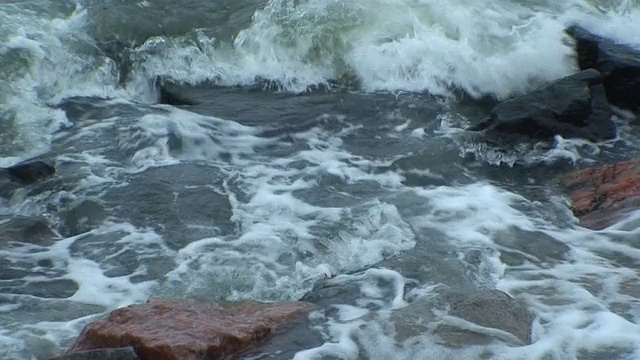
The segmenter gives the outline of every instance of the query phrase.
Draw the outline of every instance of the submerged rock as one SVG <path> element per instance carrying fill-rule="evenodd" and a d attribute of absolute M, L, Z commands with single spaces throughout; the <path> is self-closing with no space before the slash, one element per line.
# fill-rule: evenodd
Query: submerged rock
<path fill-rule="evenodd" d="M 425 331 L 429 323 L 435 323 L 434 331 L 443 343 L 452 346 L 467 346 L 473 344 L 481 344 L 490 342 L 494 337 L 515 345 L 526 345 L 531 343 L 533 317 L 525 305 L 500 290 L 481 290 L 479 291 L 452 291 L 441 294 L 433 298 L 418 299 L 405 308 L 398 310 L 393 316 L 398 337 L 406 338 L 420 334 Z"/>
<path fill-rule="evenodd" d="M 55 173 L 55 167 L 43 161 L 36 160 L 34 161 L 26 161 L 4 169 L 4 172 L 8 175 L 11 180 L 23 184 L 28 184 L 53 176 Z"/>
<path fill-rule="evenodd" d="M 567 138 L 582 138 L 596 141 L 613 138 L 616 134 L 615 125 L 612 120 L 612 111 L 607 101 L 600 74 L 597 70 L 590 69 L 559 80 L 543 88 L 501 103 L 495 106 L 488 119 L 469 129 L 473 131 L 480 131 L 484 130 L 498 134 L 515 134 L 528 136 L 536 139 L 549 140 L 558 135 Z"/>
<path fill-rule="evenodd" d="M 15 216 L 10 218 L 0 218 L 0 242 L 5 241 L 9 241 L 29 243 L 43 245 L 52 243 L 52 239 L 57 236 L 50 227 L 46 219 L 38 217 L 19 216 Z"/>
<path fill-rule="evenodd" d="M 50 360 L 139 360 L 139 358 L 132 347 L 124 347 L 122 348 L 112 348 L 82 351 L 67 354 L 49 359 Z"/>
<path fill-rule="evenodd" d="M 531 332 L 533 317 L 527 308 L 521 303 L 517 301 L 507 294 L 498 290 L 486 290 L 473 293 L 450 293 L 443 296 L 443 300 L 449 305 L 449 311 L 448 315 L 460 318 L 485 328 L 497 329 L 512 334 L 525 344 L 531 344 Z"/>
<path fill-rule="evenodd" d="M 68 209 L 61 212 L 61 217 L 63 220 L 62 232 L 68 237 L 77 235 L 91 230 L 98 227 L 104 220 L 107 216 L 107 213 L 99 199 L 83 199 L 78 202 L 70 205 Z"/>
<path fill-rule="evenodd" d="M 86 326 L 70 349 L 70 353 L 85 350 L 118 346 L 133 346 L 141 360 L 185 360 L 222 359 L 246 350 L 266 339 L 277 329 L 284 325 L 295 317 L 303 315 L 311 309 L 311 305 L 303 302 L 262 303 L 250 301 L 223 303 L 170 299 L 151 299 L 146 304 L 134 305 L 113 311 L 106 319 L 92 323 Z"/>
<path fill-rule="evenodd" d="M 637 209 L 640 204 L 640 157 L 632 160 L 590 168 L 574 172 L 563 178 L 561 183 L 571 200 L 571 209 L 585 227 L 598 230 L 612 225 L 629 211 Z"/>
<path fill-rule="evenodd" d="M 575 25 L 570 27 L 565 31 L 576 40 L 576 52 L 580 69 L 596 69 L 603 75 L 603 83 L 609 102 L 620 107 L 631 108 L 640 107 L 640 51 L 623 44 L 616 43 L 612 40 L 597 35 L 579 26 Z"/>

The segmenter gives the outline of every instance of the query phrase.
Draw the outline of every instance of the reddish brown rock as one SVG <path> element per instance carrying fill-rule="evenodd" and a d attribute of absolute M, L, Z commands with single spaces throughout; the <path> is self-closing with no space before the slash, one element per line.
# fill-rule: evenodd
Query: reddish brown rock
<path fill-rule="evenodd" d="M 69 354 L 61 355 L 61 356 L 48 359 L 49 360 L 139 360 L 139 358 L 136 354 L 133 348 L 129 347 L 119 348 L 99 349 L 84 351 L 80 351 Z"/>
<path fill-rule="evenodd" d="M 640 198 L 640 157 L 632 160 L 581 170 L 573 173 L 563 179 L 563 183 L 571 200 L 572 210 L 584 226 L 594 229 L 601 229 L 611 225 L 627 211 L 636 208 Z"/>
<path fill-rule="evenodd" d="M 89 324 L 83 330 L 68 352 L 93 349 L 132 346 L 141 360 L 200 360 L 223 359 L 254 346 L 265 339 L 279 327 L 292 320 L 292 318 L 306 314 L 311 308 L 311 304 L 300 302 L 265 303 L 249 301 L 221 303 L 171 299 L 151 299 L 146 304 L 134 305 L 113 311 L 106 319 Z"/>

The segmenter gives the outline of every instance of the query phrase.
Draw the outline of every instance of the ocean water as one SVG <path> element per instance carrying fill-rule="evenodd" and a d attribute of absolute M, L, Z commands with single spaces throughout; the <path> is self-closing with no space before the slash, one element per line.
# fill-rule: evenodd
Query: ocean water
<path fill-rule="evenodd" d="M 600 143 L 558 138 L 551 143 L 522 143 L 499 147 L 463 129 L 485 117 L 492 103 L 527 91 L 576 71 L 573 48 L 563 29 L 574 22 L 631 47 L 640 47 L 640 4 L 632 0 L 448 0 L 222 0 L 76 0 L 1 1 L 0 6 L 0 167 L 36 156 L 56 163 L 56 177 L 23 189 L 0 183 L 0 223 L 22 216 L 46 218 L 56 234 L 52 242 L 20 243 L 0 239 L 0 359 L 41 359 L 63 352 L 85 324 L 119 307 L 142 302 L 153 296 L 272 301 L 300 299 L 323 284 L 357 290 L 347 298 L 323 299 L 324 308 L 311 314 L 312 330 L 321 335 L 321 344 L 279 354 L 282 359 L 541 359 L 640 359 L 640 232 L 638 211 L 605 230 L 591 231 L 578 225 L 554 179 L 560 174 L 601 161 L 623 159 L 640 153 L 637 118 L 619 116 L 617 139 Z M 531 345 L 518 344 L 499 336 L 487 344 L 444 344 L 434 332 L 431 311 L 419 307 L 420 302 L 449 289 L 464 291 L 490 288 L 503 290 L 525 304 L 534 315 Z M 184 107 L 159 104 L 158 78 L 178 85 L 172 88 L 195 103 Z M 418 318 L 419 331 L 408 329 Z"/>

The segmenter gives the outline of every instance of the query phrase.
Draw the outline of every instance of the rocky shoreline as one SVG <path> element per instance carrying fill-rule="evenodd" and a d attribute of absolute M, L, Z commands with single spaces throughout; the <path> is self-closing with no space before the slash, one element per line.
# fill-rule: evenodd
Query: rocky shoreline
<path fill-rule="evenodd" d="M 113 311 L 105 318 L 87 325 L 65 354 L 49 359 L 64 360 L 180 360 L 223 359 L 239 356 L 271 341 L 284 332 L 309 331 L 304 319 L 313 311 L 324 311 L 321 303 L 346 294 L 331 293 L 328 282 L 300 301 L 274 303 L 197 301 L 186 299 L 150 299 L 147 303 L 133 305 Z M 486 119 L 467 130 L 481 132 L 487 137 L 499 141 L 551 141 L 557 136 L 601 141 L 616 138 L 616 128 L 612 118 L 616 107 L 634 112 L 640 107 L 640 51 L 591 33 L 580 26 L 571 26 L 566 31 L 575 41 L 579 72 L 524 95 L 497 104 Z M 561 177 L 560 184 L 571 200 L 573 212 L 585 227 L 598 230 L 612 225 L 631 209 L 636 209 L 640 201 L 640 159 L 630 159 L 624 162 L 580 170 Z M 453 291 L 424 303 L 411 303 L 398 311 L 409 314 L 418 313 L 426 316 L 433 308 L 448 308 L 450 315 L 484 327 L 500 330 L 506 340 L 518 345 L 531 344 L 531 326 L 533 316 L 522 303 L 497 290 Z M 48 228 L 44 220 L 20 219 L 2 224 L 0 235 L 10 235 L 14 241 L 46 241 L 55 236 Z M 55 175 L 55 168 L 46 162 L 34 160 L 3 169 L 1 173 L 16 186 L 25 186 Z M 482 341 L 482 337 L 490 338 L 496 334 L 476 334 L 474 338 L 456 328 L 442 328 L 439 335 L 463 343 Z M 161 102 L 180 105 L 191 103 L 162 90 Z M 416 334 L 423 330 L 419 327 L 409 329 L 404 325 L 407 332 Z M 310 336 L 309 343 L 321 344 L 321 339 Z M 386 267 L 388 263 L 384 261 L 376 266 Z M 17 229 L 12 234 L 11 223 Z"/>

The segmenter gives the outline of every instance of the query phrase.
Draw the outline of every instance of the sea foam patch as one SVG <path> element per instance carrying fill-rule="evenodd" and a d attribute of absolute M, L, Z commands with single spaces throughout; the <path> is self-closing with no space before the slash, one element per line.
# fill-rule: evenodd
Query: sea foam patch
<path fill-rule="evenodd" d="M 439 322 L 434 322 L 439 314 L 429 312 L 413 317 L 415 324 L 393 321 L 393 314 L 406 306 L 393 306 L 400 298 L 403 303 L 427 299 L 453 284 L 424 284 L 405 294 L 392 282 L 379 280 L 371 282 L 365 280 L 371 276 L 382 276 L 370 270 L 359 275 L 339 275 L 328 283 L 362 282 L 353 303 L 345 304 L 334 316 L 331 312 L 313 317 L 317 328 L 329 338 L 323 346 L 299 352 L 295 359 L 321 359 L 333 356 L 349 359 L 414 359 L 472 358 L 537 360 L 542 359 L 634 359 L 640 354 L 638 316 L 639 292 L 634 288 L 640 279 L 634 265 L 640 255 L 631 239 L 636 237 L 636 230 L 618 230 L 614 228 L 597 232 L 571 228 L 559 229 L 548 220 L 535 215 L 537 207 L 546 206 L 487 184 L 478 183 L 468 186 L 419 189 L 416 194 L 425 199 L 422 209 L 418 206 L 415 212 L 423 215 L 412 217 L 409 221 L 420 236 L 429 238 L 429 227 L 437 228 L 446 237 L 434 241 L 446 241 L 453 244 L 470 267 L 469 276 L 476 276 L 475 285 L 501 289 L 524 301 L 535 317 L 532 327 L 532 344 L 513 346 L 508 335 L 480 328 L 473 324 L 462 324 L 445 317 Z M 437 324 L 446 324 L 490 335 L 499 340 L 480 345 L 450 346 L 437 339 Z M 505 236 L 517 236 L 525 239 L 513 239 L 513 244 L 526 241 L 548 248 L 553 240 L 564 251 L 560 256 L 540 262 L 546 250 L 533 247 L 519 246 L 523 261 L 518 263 L 506 263 L 501 260 L 510 245 Z M 415 280 L 405 278 L 399 273 L 394 273 L 400 282 L 415 285 Z M 471 255 L 478 250 L 481 255 L 479 264 Z M 340 315 L 348 308 L 350 316 Z M 422 331 L 410 330 L 419 325 Z M 567 206 L 557 203 L 549 206 Z"/>
<path fill-rule="evenodd" d="M 11 354 L 17 354 L 21 348 L 43 357 L 54 351 L 59 351 L 59 345 L 76 335 L 83 325 L 105 312 L 134 303 L 144 302 L 153 292 L 160 274 L 174 267 L 172 252 L 165 247 L 161 237 L 148 230 L 136 228 L 128 224 L 106 223 L 99 228 L 91 232 L 57 241 L 50 246 L 18 245 L 0 250 L 0 255 L 20 264 L 30 274 L 15 280 L 24 283 L 21 288 L 16 287 L 12 292 L 12 285 L 5 287 L 1 296 L 5 310 L 0 325 L 6 333 L 1 341 L 3 349 L 9 349 Z"/>

